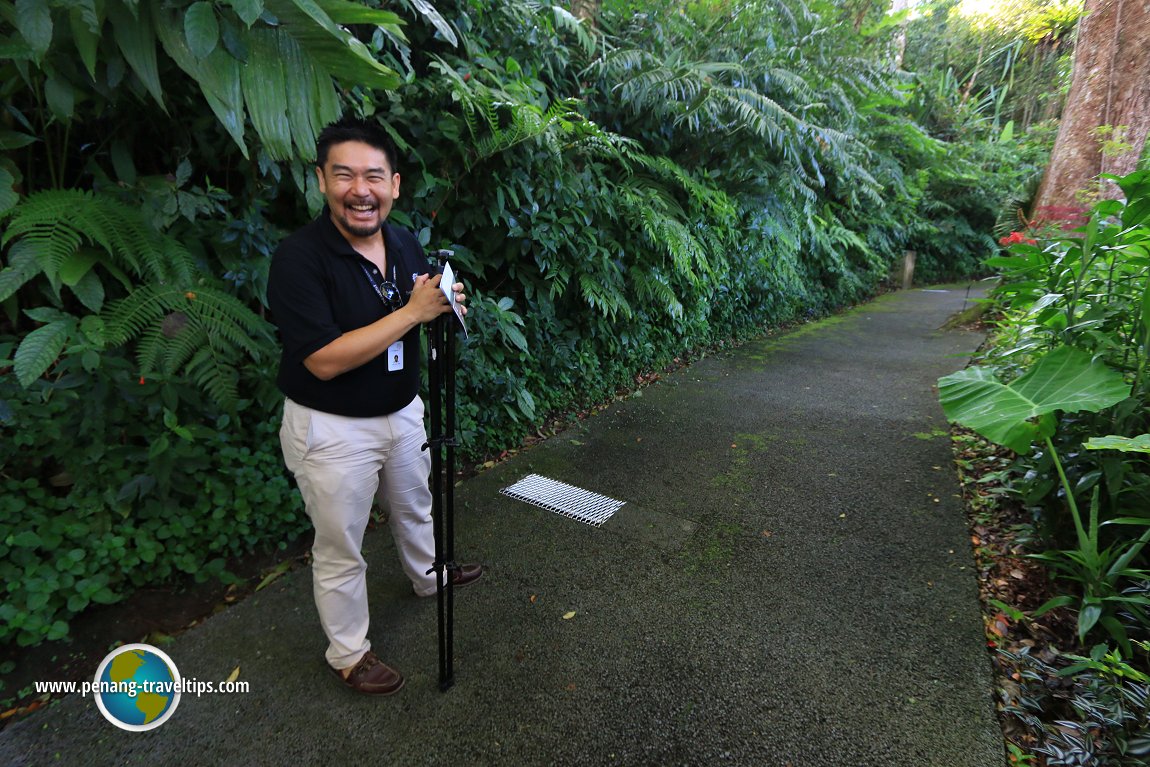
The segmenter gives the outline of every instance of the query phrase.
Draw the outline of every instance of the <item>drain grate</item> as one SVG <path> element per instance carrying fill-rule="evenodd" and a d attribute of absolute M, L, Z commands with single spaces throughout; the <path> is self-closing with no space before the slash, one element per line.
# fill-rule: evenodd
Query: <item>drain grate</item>
<path fill-rule="evenodd" d="M 623 506 L 624 502 L 538 475 L 531 474 L 510 486 L 502 489 L 500 493 L 575 520 L 598 527 Z"/>

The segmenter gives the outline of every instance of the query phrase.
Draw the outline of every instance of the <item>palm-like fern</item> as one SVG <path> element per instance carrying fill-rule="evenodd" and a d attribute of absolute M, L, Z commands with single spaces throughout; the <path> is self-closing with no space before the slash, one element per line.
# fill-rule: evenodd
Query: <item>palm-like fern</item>
<path fill-rule="evenodd" d="M 197 275 L 192 257 L 178 242 L 150 228 L 139 212 L 115 200 L 89 192 L 66 190 L 41 192 L 26 198 L 13 211 L 2 241 L 12 255 L 9 266 L 0 271 L 0 300 L 5 300 L 36 276 L 43 276 L 58 296 L 66 285 L 82 304 L 102 320 L 99 344 L 114 347 L 135 344 L 142 375 L 186 373 L 220 405 L 228 408 L 236 402 L 236 365 L 243 359 L 260 359 L 269 353 L 272 337 L 269 324 L 205 277 Z M 69 337 L 83 326 L 75 317 L 58 312 L 23 340 L 15 358 L 17 378 L 26 386 L 50 369 Z M 125 295 L 104 305 L 104 281 L 109 275 L 122 285 Z"/>
<path fill-rule="evenodd" d="M 61 80 L 61 87 L 81 93 L 89 90 L 88 78 L 101 83 L 97 65 L 106 60 L 123 60 L 148 93 L 166 111 L 166 57 L 197 83 L 208 106 L 246 157 L 250 151 L 244 128 L 250 122 L 270 157 L 278 161 L 312 156 L 317 131 L 341 113 L 334 80 L 350 87 L 396 88 L 402 80 L 397 73 L 377 62 L 369 49 L 345 25 L 373 25 L 402 41 L 401 19 L 394 13 L 343 0 L 265 0 L 261 2 L 212 4 L 202 2 L 174 4 L 158 0 L 108 0 L 98 3 L 19 4 L 10 16 L 24 48 L 14 38 L 8 48 Z M 53 65 L 55 58 L 67 65 Z"/>

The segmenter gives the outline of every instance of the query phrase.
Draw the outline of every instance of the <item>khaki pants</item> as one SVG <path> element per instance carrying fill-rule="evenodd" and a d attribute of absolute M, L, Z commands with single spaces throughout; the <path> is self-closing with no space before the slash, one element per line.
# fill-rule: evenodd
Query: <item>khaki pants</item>
<path fill-rule="evenodd" d="M 367 639 L 369 619 L 365 561 L 361 550 L 373 500 L 377 495 L 390 504 L 389 524 L 404 570 L 420 597 L 435 593 L 435 574 L 427 575 L 434 562 L 433 525 L 431 515 L 432 496 L 429 489 L 430 453 L 421 449 L 427 437 L 423 425 L 424 406 L 418 395 L 406 408 L 386 416 L 359 418 L 335 415 L 307 408 L 286 398 L 280 436 L 285 463 L 296 479 L 315 530 L 313 549 L 313 589 L 320 620 L 329 641 L 326 658 L 337 670 L 354 665 L 371 646 Z"/>

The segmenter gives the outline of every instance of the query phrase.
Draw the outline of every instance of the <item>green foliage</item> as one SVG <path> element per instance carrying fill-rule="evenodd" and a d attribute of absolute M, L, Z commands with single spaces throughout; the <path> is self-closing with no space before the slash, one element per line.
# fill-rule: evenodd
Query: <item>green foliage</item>
<path fill-rule="evenodd" d="M 879 4 L 758 0 L 748 3 L 606 2 L 594 27 L 559 7 L 524 1 L 402 2 L 382 10 L 340 0 L 110 1 L 103 3 L 18 3 L 0 17 L 0 81 L 9 120 L 0 127 L 0 216 L 7 216 L 0 273 L 0 366 L 9 368 L 0 410 L 20 418 L 21 450 L 7 453 L 2 471 L 28 522 L 8 531 L 40 596 L 15 595 L 22 623 L 1 637 L 55 637 L 85 597 L 120 595 L 133 585 L 194 569 L 296 530 L 298 499 L 279 482 L 272 341 L 264 301 L 268 262 L 277 242 L 321 203 L 309 159 L 316 131 L 340 112 L 378 119 L 399 144 L 403 196 L 392 216 L 429 247 L 451 247 L 471 301 L 457 413 L 465 457 L 477 459 L 513 446 L 551 416 L 608 399 L 643 375 L 697 349 L 730 343 L 773 325 L 813 318 L 875 293 L 906 248 L 916 249 L 925 279 L 974 274 L 1005 201 L 1017 192 L 1034 155 L 960 109 L 944 137 L 914 122 L 924 88 L 889 66 L 895 26 Z M 268 519 L 225 526 L 230 509 L 254 494 L 233 449 L 258 456 Z M 170 526 L 189 517 L 210 533 L 177 547 Z M 67 569 L 72 581 L 37 576 L 45 568 Z M 87 552 L 74 563 L 51 558 L 72 549 Z M 56 515 L 73 528 L 46 533 Z M 96 548 L 80 545 L 84 524 Z"/>
<path fill-rule="evenodd" d="M 1120 374 L 1094 362 L 1090 355 L 1065 345 L 1045 354 L 1026 373 L 1009 384 L 996 380 L 994 368 L 983 366 L 970 367 L 939 379 L 939 397 L 948 418 L 978 432 L 988 439 L 1020 453 L 1028 453 L 1034 440 L 1052 437 L 1055 426 L 1054 412 L 1098 412 L 1126 399 L 1131 390 Z"/>
<path fill-rule="evenodd" d="M 1000 708 L 1006 716 L 1024 723 L 1029 731 L 1038 735 L 1039 741 L 1031 750 L 1048 764 L 1077 765 L 1125 765 L 1133 767 L 1150 763 L 1150 678 L 1136 667 L 1138 663 L 1144 663 L 1150 647 L 1146 642 L 1136 642 L 1132 651 L 1124 653 L 1100 644 L 1092 648 L 1088 656 L 1069 654 L 1048 663 L 1024 650 L 1018 653 L 999 651 L 1003 660 L 1016 670 L 1017 690 L 1007 696 Z"/>
<path fill-rule="evenodd" d="M 25 311 L 27 317 L 44 325 L 28 333 L 17 347 L 13 360 L 16 377 L 25 388 L 45 374 L 72 340 L 77 343 L 67 353 L 81 356 L 86 371 L 98 367 L 100 352 L 136 341 L 140 375 L 171 375 L 181 371 L 195 379 L 225 409 L 236 407 L 238 366 L 241 359 L 256 361 L 271 356 L 272 335 L 268 324 L 235 298 L 194 273 L 193 258 L 177 242 L 150 229 L 138 213 L 113 200 L 81 191 L 45 191 L 27 198 L 13 210 L 1 244 L 11 247 L 12 263 L 0 272 L 0 301 L 8 299 L 38 275 L 46 281 L 54 306 Z M 61 292 L 64 285 L 90 313 L 82 319 L 65 311 L 72 305 Z M 115 279 L 124 296 L 105 304 L 107 278 Z"/>
<path fill-rule="evenodd" d="M 395 88 L 400 77 L 373 59 L 368 48 L 345 28 L 346 24 L 375 24 L 402 40 L 398 15 L 336 0 L 270 0 L 247 3 L 164 3 L 153 0 L 109 0 L 99 3 L 17 3 L 11 29 L 0 28 L 5 38 L 4 60 L 19 64 L 30 85 L 44 94 L 53 120 L 68 123 L 76 118 L 75 105 L 93 96 L 114 99 L 128 69 L 135 78 L 129 90 L 141 89 L 166 113 L 173 104 L 172 82 L 183 85 L 188 77 L 245 157 L 249 150 L 244 134 L 247 119 L 273 159 L 288 161 L 313 155 L 316 130 L 339 115 L 339 104 L 332 77 L 352 86 Z"/>
<path fill-rule="evenodd" d="M 29 391 L 7 378 L 0 382 L 0 409 L 2 413 L 0 463 L 6 468 L 0 482 L 0 568 L 5 586 L 0 603 L 0 641 L 26 645 L 66 637 L 68 621 L 89 605 L 116 602 L 135 588 L 185 577 L 226 577 L 226 560 L 270 543 L 290 541 L 307 527 L 298 494 L 288 482 L 274 437 L 279 419 L 248 423 L 221 416 L 214 421 L 182 420 L 161 403 L 156 384 L 139 384 L 111 374 L 84 378 L 73 374 L 55 383 L 39 382 Z"/>
<path fill-rule="evenodd" d="M 1043 447 L 1033 455 L 1019 455 L 1018 476 L 1011 489 L 1038 513 L 1039 522 L 1052 547 L 1037 556 L 1077 592 L 1053 598 L 1039 610 L 1075 606 L 1081 642 L 1096 628 L 1104 630 L 1129 655 L 1131 630 L 1143 634 L 1150 629 L 1150 597 L 1129 592 L 1133 584 L 1150 579 L 1144 547 L 1150 540 L 1150 487 L 1144 443 L 1150 399 L 1146 376 L 1150 329 L 1146 316 L 1150 275 L 1150 176 L 1142 171 L 1117 180 L 1128 196 L 1125 202 L 1108 201 L 1097 204 L 1088 223 L 1075 232 L 1039 241 L 1018 233 L 1003 240 L 1011 251 L 987 262 L 1003 271 L 1003 282 L 992 294 L 1004 311 L 1002 328 L 984 366 L 974 367 L 940 379 L 940 396 L 949 417 L 1022 454 L 1036 441 Z"/>

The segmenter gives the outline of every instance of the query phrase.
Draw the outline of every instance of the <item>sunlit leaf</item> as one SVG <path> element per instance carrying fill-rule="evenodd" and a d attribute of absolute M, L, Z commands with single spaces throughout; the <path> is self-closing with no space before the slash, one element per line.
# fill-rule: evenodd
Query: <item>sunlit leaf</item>
<path fill-rule="evenodd" d="M 1150 453 L 1150 434 L 1143 434 L 1133 437 L 1127 437 L 1114 435 L 1102 437 L 1091 437 L 1084 445 L 1088 450 L 1117 450 L 1125 452 L 1135 452 Z"/>
<path fill-rule="evenodd" d="M 411 4 L 432 24 L 444 39 L 454 46 L 458 46 L 458 40 L 451 26 L 435 8 L 431 3 L 426 0 L 411 0 Z"/>
<path fill-rule="evenodd" d="M 376 61 L 369 49 L 361 42 L 339 26 L 313 0 L 268 0 L 267 6 L 283 23 L 281 28 L 297 40 L 310 57 L 329 74 L 346 83 L 388 90 L 396 87 L 403 81 L 397 73 Z"/>
<path fill-rule="evenodd" d="M 292 560 L 288 559 L 275 566 L 272 570 L 268 572 L 256 587 L 254 591 L 260 591 L 290 570 L 292 565 Z"/>

